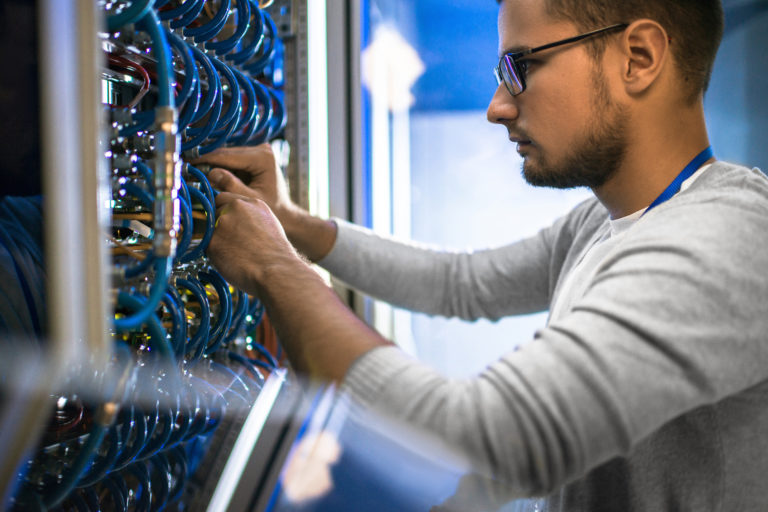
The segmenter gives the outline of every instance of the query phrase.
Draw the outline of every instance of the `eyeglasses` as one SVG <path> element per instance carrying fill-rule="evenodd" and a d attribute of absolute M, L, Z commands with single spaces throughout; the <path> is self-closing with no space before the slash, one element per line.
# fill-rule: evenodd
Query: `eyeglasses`
<path fill-rule="evenodd" d="M 523 92 L 526 88 L 526 83 L 525 79 L 528 65 L 526 61 L 519 61 L 522 58 L 538 52 L 559 46 L 577 42 L 596 35 L 615 30 L 625 29 L 629 24 L 617 24 L 611 26 L 585 33 L 577 36 L 518 52 L 507 53 L 500 58 L 499 63 L 493 70 L 497 82 L 497 86 L 503 82 L 511 95 L 515 96 Z"/>

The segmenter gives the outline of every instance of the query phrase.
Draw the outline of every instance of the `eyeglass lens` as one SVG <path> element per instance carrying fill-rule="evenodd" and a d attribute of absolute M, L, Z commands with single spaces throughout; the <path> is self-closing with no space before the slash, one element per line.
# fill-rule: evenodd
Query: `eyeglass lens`
<path fill-rule="evenodd" d="M 523 78 L 518 72 L 514 61 L 509 55 L 505 55 L 501 60 L 500 70 L 506 86 L 512 95 L 516 95 L 522 92 L 525 88 Z"/>

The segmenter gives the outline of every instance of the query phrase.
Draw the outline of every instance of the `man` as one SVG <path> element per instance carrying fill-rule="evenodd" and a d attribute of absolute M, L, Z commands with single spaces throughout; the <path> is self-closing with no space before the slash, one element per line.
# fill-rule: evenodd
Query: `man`
<path fill-rule="evenodd" d="M 340 381 L 358 400 L 432 432 L 471 455 L 479 466 L 518 496 L 546 496 L 541 509 L 574 511 L 763 510 L 768 506 L 768 490 L 761 479 L 768 473 L 768 307 L 768 252 L 762 250 L 768 227 L 768 181 L 757 171 L 715 161 L 710 151 L 703 113 L 703 97 L 722 30 L 722 8 L 718 0 L 502 0 L 499 13 L 500 83 L 487 112 L 490 121 L 504 126 L 523 157 L 525 178 L 534 185 L 591 188 L 596 196 L 536 236 L 498 249 L 466 254 L 440 253 L 387 240 L 345 223 L 313 218 L 290 203 L 271 154 L 265 147 L 232 149 L 213 154 L 204 161 L 239 172 L 248 185 L 221 168 L 209 175 L 220 189 L 218 226 L 210 247 L 211 260 L 231 282 L 260 296 L 268 308 L 294 367 L 313 376 Z M 301 252 L 355 287 L 401 306 L 447 316 L 494 318 L 550 308 L 550 321 L 531 343 L 497 361 L 474 380 L 450 381 L 403 355 L 349 312 L 298 255 L 288 240 Z"/>

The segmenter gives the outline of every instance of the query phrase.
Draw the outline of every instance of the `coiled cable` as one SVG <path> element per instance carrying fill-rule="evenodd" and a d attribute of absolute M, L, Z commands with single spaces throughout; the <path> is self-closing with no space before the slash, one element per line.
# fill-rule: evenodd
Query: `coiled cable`
<path fill-rule="evenodd" d="M 218 272 L 211 267 L 206 271 L 198 272 L 198 277 L 203 284 L 207 284 L 212 286 L 217 294 L 219 302 L 219 311 L 215 322 L 211 328 L 210 340 L 205 350 L 205 355 L 210 355 L 218 349 L 222 343 L 224 338 L 230 327 L 232 316 L 232 300 L 228 285 Z"/>
<path fill-rule="evenodd" d="M 205 44 L 206 49 L 213 50 L 218 55 L 223 55 L 228 53 L 234 49 L 239 43 L 249 28 L 251 15 L 251 5 L 250 0 L 236 0 L 236 6 L 237 24 L 234 32 L 230 37 L 220 41 L 210 41 Z"/>
<path fill-rule="evenodd" d="M 211 39 L 217 35 L 221 31 L 225 24 L 228 16 L 231 4 L 231 0 L 221 0 L 219 9 L 210 21 L 197 27 L 190 28 L 188 27 L 184 29 L 184 35 L 188 37 L 194 37 L 195 42 L 202 43 Z"/>
<path fill-rule="evenodd" d="M 247 43 L 241 44 L 241 48 L 225 57 L 225 59 L 236 65 L 241 65 L 253 57 L 261 47 L 264 40 L 264 15 L 255 2 L 251 0 L 251 17 L 253 21 L 250 25 L 250 39 Z M 248 39 L 248 32 L 241 41 Z"/>
<path fill-rule="evenodd" d="M 189 340 L 185 349 L 185 354 L 192 354 L 192 360 L 196 361 L 202 356 L 210 330 L 210 308 L 203 285 L 195 278 L 190 277 L 188 278 L 177 278 L 176 281 L 177 286 L 186 289 L 199 305 L 200 309 L 200 314 L 199 323 L 195 333 Z"/>
<path fill-rule="evenodd" d="M 193 261 L 203 256 L 213 235 L 215 224 L 215 211 L 213 206 L 208 200 L 204 193 L 193 187 L 188 189 L 191 199 L 198 202 L 202 207 L 205 214 L 205 230 L 202 238 L 197 245 L 193 247 L 185 254 L 180 259 L 181 263 L 185 263 Z"/>
<path fill-rule="evenodd" d="M 130 5 L 117 14 L 108 16 L 107 19 L 107 28 L 110 32 L 114 32 L 123 26 L 131 23 L 135 23 L 146 16 L 151 10 L 153 2 L 152 0 L 131 0 Z"/>

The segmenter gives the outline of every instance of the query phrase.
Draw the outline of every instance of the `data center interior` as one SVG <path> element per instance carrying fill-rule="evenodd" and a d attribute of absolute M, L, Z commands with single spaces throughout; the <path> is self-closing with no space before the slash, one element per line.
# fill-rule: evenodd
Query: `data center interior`
<path fill-rule="evenodd" d="M 489 246 L 535 232 L 585 198 L 588 191 L 530 190 L 509 166 L 519 158 L 501 130 L 486 123 L 484 110 L 496 86 L 489 71 L 496 62 L 496 2 L 416 0 L 0 0 L 0 49 L 5 69 L 0 91 L 0 273 L 0 404 L 3 508 L 11 510 L 426 510 L 455 491 L 462 465 L 426 441 L 406 442 L 376 421 L 356 415 L 333 388 L 297 381 L 258 299 L 229 285 L 207 261 L 205 250 L 215 225 L 215 191 L 206 178 L 207 169 L 186 163 L 221 146 L 272 144 L 289 183 L 293 201 L 316 214 L 350 220 L 384 233 L 445 246 Z M 705 103 L 713 144 L 720 158 L 768 169 L 768 148 L 760 136 L 768 131 L 768 3 L 760 0 L 725 0 L 726 32 Z M 545 321 L 542 315 L 473 324 L 396 310 L 334 284 L 345 301 L 380 332 L 447 375 L 465 378 L 527 338 Z M 478 337 L 500 341 L 467 350 L 467 341 Z"/>

